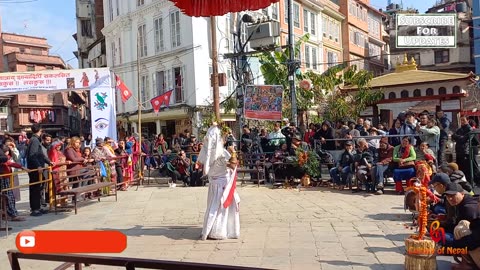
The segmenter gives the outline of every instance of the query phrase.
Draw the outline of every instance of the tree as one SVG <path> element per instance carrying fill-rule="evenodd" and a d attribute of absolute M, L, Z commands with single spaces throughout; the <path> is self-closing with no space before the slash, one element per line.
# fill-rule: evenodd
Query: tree
<path fill-rule="evenodd" d="M 345 69 L 345 65 L 341 64 L 330 68 L 324 73 L 320 75 L 313 72 L 309 72 L 309 76 L 312 80 L 314 86 L 317 90 L 323 90 L 325 94 L 322 101 L 323 105 L 323 112 L 324 118 L 333 121 L 349 118 L 355 118 L 359 116 L 362 111 L 382 98 L 382 91 L 370 89 L 369 84 L 373 77 L 372 73 L 366 70 L 361 70 L 357 71 L 357 67 L 353 65 Z M 342 91 L 339 86 L 357 87 L 357 91 Z M 317 95 L 320 99 L 322 96 Z"/>
<path fill-rule="evenodd" d="M 284 117 L 291 118 L 291 91 L 288 79 L 288 67 L 290 52 L 289 47 L 283 50 L 272 52 L 262 52 L 259 59 L 261 65 L 260 69 L 267 85 L 281 85 L 284 89 L 282 109 L 282 113 Z M 308 90 L 301 89 L 297 86 L 296 89 L 297 107 L 299 111 L 304 111 L 310 109 L 313 105 L 313 99 L 314 93 Z M 294 48 L 295 58 L 297 58 L 300 54 L 302 46 L 310 37 L 308 33 L 296 40 Z M 298 85 L 299 80 L 305 79 L 304 73 L 303 75 L 298 69 L 295 74 L 297 84 Z"/>

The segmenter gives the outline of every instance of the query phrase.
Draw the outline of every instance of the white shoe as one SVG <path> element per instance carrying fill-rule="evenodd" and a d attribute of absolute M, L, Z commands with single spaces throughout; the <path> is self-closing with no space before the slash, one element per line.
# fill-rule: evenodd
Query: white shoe
<path fill-rule="evenodd" d="M 175 188 L 176 187 L 176 183 L 172 183 L 171 186 L 173 188 Z"/>
<path fill-rule="evenodd" d="M 172 187 L 172 183 L 168 182 L 169 187 L 171 188 Z"/>

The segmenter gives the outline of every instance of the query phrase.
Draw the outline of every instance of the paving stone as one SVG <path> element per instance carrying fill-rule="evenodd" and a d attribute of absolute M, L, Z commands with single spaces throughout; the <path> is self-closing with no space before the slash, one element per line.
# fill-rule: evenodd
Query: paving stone
<path fill-rule="evenodd" d="M 410 215 L 403 212 L 403 196 L 366 196 L 356 194 L 333 192 L 327 188 L 310 189 L 306 191 L 266 188 L 247 185 L 238 189 L 242 201 L 241 212 L 241 239 L 200 241 L 200 236 L 206 204 L 207 187 L 170 189 L 166 187 L 151 185 L 119 193 L 118 203 L 110 198 L 98 202 L 81 203 L 78 215 L 67 213 L 51 214 L 36 218 L 27 217 L 27 221 L 20 223 L 9 223 L 14 229 L 7 239 L 0 231 L 0 253 L 4 254 L 9 249 L 15 249 L 15 235 L 23 229 L 50 230 L 54 229 L 91 230 L 113 229 L 121 231 L 127 235 L 128 245 L 124 252 L 115 256 L 213 263 L 279 269 L 403 269 L 404 257 L 404 241 L 413 231 L 404 229 L 403 223 L 411 223 Z M 22 269 L 52 269 L 58 266 L 38 268 L 39 263 L 21 260 Z M 28 203 L 21 201 L 17 203 L 20 213 L 28 215 Z M 5 256 L 0 256 L 0 269 L 9 269 L 9 263 Z M 439 270 L 451 269 L 448 259 L 439 264 Z M 22 191 L 22 198 L 28 198 L 28 188 Z"/>

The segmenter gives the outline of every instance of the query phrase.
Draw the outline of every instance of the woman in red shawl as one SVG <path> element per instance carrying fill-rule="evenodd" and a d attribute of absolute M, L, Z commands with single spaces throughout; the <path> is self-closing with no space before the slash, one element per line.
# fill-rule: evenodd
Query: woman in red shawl
<path fill-rule="evenodd" d="M 406 136 L 402 138 L 401 144 L 395 147 L 393 152 L 393 156 L 392 160 L 396 169 L 407 169 L 415 167 L 416 153 L 413 145 L 410 144 L 410 137 Z M 402 180 L 407 180 L 407 185 L 409 180 L 410 179 L 395 179 L 395 188 L 396 192 L 400 194 L 404 192 L 402 184 Z"/>
<path fill-rule="evenodd" d="M 52 174 L 55 185 L 56 191 L 66 190 L 67 185 L 63 185 L 68 181 L 66 169 L 68 167 L 65 165 L 67 162 L 66 158 L 62 151 L 63 142 L 59 140 L 54 140 L 51 145 L 50 149 L 48 151 L 48 156 L 51 161 L 56 165 L 51 169 L 53 170 Z"/>

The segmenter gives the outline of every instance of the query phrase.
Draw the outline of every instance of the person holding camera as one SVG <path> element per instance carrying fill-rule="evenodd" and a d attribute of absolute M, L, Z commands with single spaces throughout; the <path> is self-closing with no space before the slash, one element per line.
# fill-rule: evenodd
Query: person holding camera
<path fill-rule="evenodd" d="M 172 162 L 173 167 L 174 166 L 175 170 L 173 171 L 172 182 L 171 187 L 176 187 L 176 180 L 180 180 L 184 182 L 184 186 L 188 186 L 190 183 L 190 167 L 191 163 L 190 159 L 186 156 L 186 152 L 183 150 L 181 150 Z"/>

